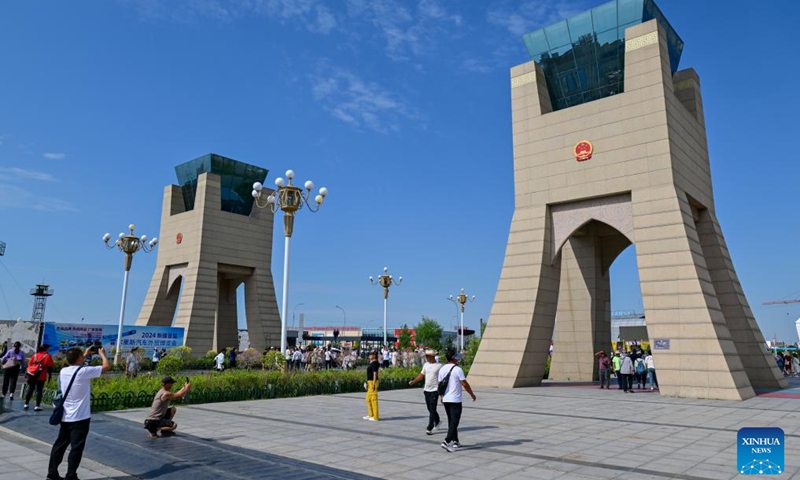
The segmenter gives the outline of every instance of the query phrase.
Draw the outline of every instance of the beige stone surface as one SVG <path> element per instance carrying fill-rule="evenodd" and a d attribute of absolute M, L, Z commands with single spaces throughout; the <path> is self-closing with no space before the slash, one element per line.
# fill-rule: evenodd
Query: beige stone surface
<path fill-rule="evenodd" d="M 510 228 L 506 256 L 484 338 L 468 379 L 475 386 L 511 387 L 540 384 L 552 337 L 555 346 L 550 378 L 590 380 L 596 377 L 593 352 L 610 346 L 609 265 L 628 244 L 634 241 L 649 337 L 670 339 L 670 349 L 653 351 L 663 395 L 738 400 L 754 396 L 754 388 L 782 388 L 786 383 L 767 355 L 762 335 L 747 303 L 716 218 L 699 77 L 693 69 L 671 73 L 665 35 L 655 20 L 626 29 L 624 93 L 553 112 L 542 67 L 532 62 L 511 68 L 511 101 L 515 183 L 515 209 Z M 577 163 L 573 151 L 576 142 L 589 139 L 595 148 L 591 160 Z M 603 216 L 595 206 L 614 203 L 616 216 Z"/>
<path fill-rule="evenodd" d="M 140 325 L 171 326 L 183 327 L 185 331 L 185 345 L 191 347 L 194 355 L 202 355 L 209 351 L 238 345 L 237 288 L 244 283 L 245 310 L 251 346 L 260 350 L 269 346 L 280 345 L 280 321 L 271 270 L 273 214 L 266 209 L 254 208 L 249 216 L 222 211 L 220 176 L 210 173 L 199 175 L 194 208 L 186 212 L 180 187 L 172 185 L 165 188 L 157 263 L 147 295 L 136 323 Z M 182 242 L 176 241 L 180 233 Z"/>

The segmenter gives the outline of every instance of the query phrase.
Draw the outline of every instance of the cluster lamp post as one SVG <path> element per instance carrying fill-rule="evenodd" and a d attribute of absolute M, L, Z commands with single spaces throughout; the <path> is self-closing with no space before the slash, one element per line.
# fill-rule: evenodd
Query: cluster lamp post
<path fill-rule="evenodd" d="M 451 295 L 447 298 L 456 305 L 457 310 L 460 303 L 460 324 L 459 339 L 460 351 L 463 352 L 464 348 L 463 339 L 464 341 L 464 317 L 465 305 L 468 301 L 473 302 L 476 298 L 474 295 L 470 297 L 464 293 L 466 289 L 462 288 L 459 294 L 455 297 Z"/>
<path fill-rule="evenodd" d="M 384 295 L 383 333 L 383 344 L 384 346 L 388 345 L 387 330 L 387 318 L 388 296 L 390 286 L 395 285 L 399 286 L 402 282 L 402 276 L 398 277 L 398 279 L 394 279 L 391 275 L 388 274 L 388 267 L 384 267 L 383 274 L 378 277 L 377 282 L 372 275 L 369 277 L 369 281 L 374 285 L 379 285 L 383 287 Z"/>
<path fill-rule="evenodd" d="M 305 205 L 311 213 L 318 211 L 328 193 L 327 188 L 322 187 L 314 198 L 314 204 L 308 201 L 314 186 L 313 182 L 309 180 L 304 183 L 305 190 L 292 184 L 294 170 L 286 170 L 286 181 L 280 177 L 275 180 L 277 190 L 270 193 L 266 199 L 266 203 L 262 205 L 259 201 L 262 195 L 263 185 L 259 182 L 254 183 L 252 195 L 255 200 L 255 205 L 260 208 L 270 208 L 273 213 L 282 210 L 284 214 L 284 226 L 285 240 L 282 306 L 281 315 L 281 352 L 286 353 L 286 339 L 289 281 L 289 264 L 290 242 L 293 231 L 295 213 Z"/>
<path fill-rule="evenodd" d="M 128 227 L 130 233 L 126 234 L 120 233 L 117 240 L 110 244 L 111 236 L 108 232 L 103 236 L 103 240 L 108 250 L 117 249 L 125 254 L 124 272 L 122 296 L 119 316 L 118 331 L 115 349 L 114 363 L 115 365 L 119 363 L 122 348 L 122 332 L 127 294 L 127 290 L 129 274 L 132 264 L 133 255 L 138 251 L 142 250 L 147 253 L 152 252 L 158 242 L 158 238 L 153 238 L 148 243 L 146 234 L 140 237 L 134 236 L 135 225 L 131 223 Z"/>

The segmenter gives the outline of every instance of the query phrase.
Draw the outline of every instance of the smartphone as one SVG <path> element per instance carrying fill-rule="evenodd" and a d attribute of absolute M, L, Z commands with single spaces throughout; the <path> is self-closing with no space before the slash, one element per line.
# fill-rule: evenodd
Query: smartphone
<path fill-rule="evenodd" d="M 185 377 L 186 383 L 190 383 L 189 377 L 187 377 L 189 376 Z"/>

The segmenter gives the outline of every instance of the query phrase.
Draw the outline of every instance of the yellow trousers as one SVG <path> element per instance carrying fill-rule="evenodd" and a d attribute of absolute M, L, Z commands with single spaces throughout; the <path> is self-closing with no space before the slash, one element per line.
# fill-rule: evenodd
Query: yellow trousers
<path fill-rule="evenodd" d="M 366 401 L 368 409 L 368 416 L 374 418 L 375 420 L 379 420 L 378 398 L 377 387 L 377 382 L 367 381 L 367 388 Z"/>

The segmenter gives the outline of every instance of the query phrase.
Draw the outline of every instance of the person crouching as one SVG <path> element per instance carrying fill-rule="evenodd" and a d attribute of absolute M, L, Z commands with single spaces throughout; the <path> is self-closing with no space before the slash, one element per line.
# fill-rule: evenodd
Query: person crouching
<path fill-rule="evenodd" d="M 169 407 L 171 400 L 183 398 L 188 392 L 192 383 L 187 382 L 181 389 L 174 393 L 171 390 L 175 382 L 171 376 L 165 376 L 161 382 L 162 387 L 156 394 L 154 398 L 150 413 L 144 422 L 144 427 L 148 432 L 151 438 L 158 438 L 158 430 L 165 434 L 170 434 L 176 430 L 178 425 L 173 420 L 176 413 L 176 407 Z"/>

